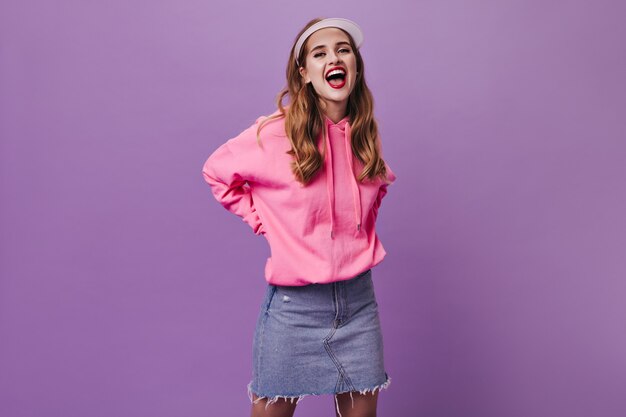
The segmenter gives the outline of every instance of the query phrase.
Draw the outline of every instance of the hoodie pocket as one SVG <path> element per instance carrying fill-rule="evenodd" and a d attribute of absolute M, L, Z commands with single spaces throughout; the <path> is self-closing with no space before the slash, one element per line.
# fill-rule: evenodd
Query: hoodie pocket
<path fill-rule="evenodd" d="M 272 301 L 276 292 L 276 286 L 271 284 L 268 284 L 266 291 L 265 299 L 264 300 L 261 311 L 265 315 L 269 314 Z"/>

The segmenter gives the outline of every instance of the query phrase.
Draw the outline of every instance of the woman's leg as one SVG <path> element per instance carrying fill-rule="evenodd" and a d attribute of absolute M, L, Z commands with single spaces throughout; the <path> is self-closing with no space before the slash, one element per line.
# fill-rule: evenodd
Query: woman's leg
<path fill-rule="evenodd" d="M 252 405 L 251 417 L 292 417 L 296 407 L 296 402 L 288 401 L 284 399 L 279 399 L 278 401 L 271 404 L 266 407 L 267 400 L 265 398 Z M 256 394 L 252 393 L 253 400 L 258 400 Z"/>
<path fill-rule="evenodd" d="M 360 394 L 359 392 L 336 394 L 336 402 L 342 417 L 376 417 L 376 414 L 378 391 L 373 393 Z M 336 416 L 340 417 L 339 413 L 337 413 L 337 409 L 335 409 Z"/>

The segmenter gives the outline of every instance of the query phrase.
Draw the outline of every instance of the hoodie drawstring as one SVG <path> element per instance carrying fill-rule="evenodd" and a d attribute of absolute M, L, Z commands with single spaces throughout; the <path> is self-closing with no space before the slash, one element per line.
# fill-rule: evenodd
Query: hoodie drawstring
<path fill-rule="evenodd" d="M 334 182 L 331 146 L 330 143 L 330 136 L 328 127 L 328 123 L 326 120 L 324 123 L 325 149 L 324 153 L 326 166 L 326 174 L 327 192 L 329 205 L 330 219 L 330 236 L 332 240 L 334 237 Z"/>
<path fill-rule="evenodd" d="M 325 160 L 327 173 L 326 178 L 330 217 L 330 237 L 334 240 L 334 204 L 335 200 L 334 185 L 334 177 L 330 139 L 329 124 L 326 119 L 324 125 L 325 147 Z M 346 121 L 345 130 L 345 139 L 346 155 L 351 175 L 350 174 L 351 187 L 355 212 L 356 228 L 356 233 L 359 233 L 361 229 L 361 221 L 362 213 L 361 208 L 360 191 L 354 174 L 352 148 L 351 145 L 351 131 L 350 124 Z"/>
<path fill-rule="evenodd" d="M 346 153 L 349 165 L 351 175 L 350 176 L 352 187 L 353 200 L 355 209 L 356 225 L 356 231 L 359 232 L 361 227 L 361 219 L 362 215 L 361 210 L 361 206 L 360 191 L 354 174 L 353 159 L 351 143 L 351 128 L 349 123 L 346 123 L 345 129 L 346 135 L 345 145 L 346 147 Z"/>

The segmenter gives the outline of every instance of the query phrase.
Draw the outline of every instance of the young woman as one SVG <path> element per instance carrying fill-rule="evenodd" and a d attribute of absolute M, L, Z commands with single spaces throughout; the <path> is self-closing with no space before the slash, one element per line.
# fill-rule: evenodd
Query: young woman
<path fill-rule="evenodd" d="M 217 200 L 226 208 L 251 226 L 255 234 L 264 236 L 270 245 L 271 255 L 265 266 L 265 277 L 268 285 L 257 322 L 253 344 L 253 377 L 248 387 L 253 416 L 292 416 L 298 401 L 308 395 L 334 394 L 338 416 L 375 416 L 378 391 L 391 383 L 383 364 L 383 345 L 371 268 L 382 261 L 386 253 L 375 232 L 375 224 L 380 204 L 395 176 L 382 158 L 381 146 L 373 110 L 373 99 L 364 79 L 364 65 L 359 49 L 363 39 L 362 31 L 356 23 L 346 19 L 329 18 L 311 20 L 296 37 L 287 66 L 287 86 L 277 97 L 278 110 L 268 117 L 259 117 L 253 125 L 215 150 L 203 166 L 203 174 Z M 284 96 L 290 96 L 288 105 L 283 104 Z"/>

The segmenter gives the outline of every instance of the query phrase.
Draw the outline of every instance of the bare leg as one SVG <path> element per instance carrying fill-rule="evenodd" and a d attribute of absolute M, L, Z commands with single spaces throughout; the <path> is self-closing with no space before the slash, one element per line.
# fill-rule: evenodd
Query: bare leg
<path fill-rule="evenodd" d="M 282 398 L 276 402 L 271 404 L 266 407 L 267 399 L 263 399 L 252 405 L 251 417 L 292 417 L 295 411 L 296 405 L 295 401 L 291 402 Z M 256 394 L 252 393 L 253 401 L 258 398 Z"/>
<path fill-rule="evenodd" d="M 373 393 L 360 394 L 359 392 L 352 392 L 352 399 L 350 393 L 336 394 L 336 405 L 338 405 L 342 417 L 376 417 L 376 412 L 378 393 L 378 391 Z M 337 409 L 335 409 L 336 416 L 340 417 L 339 413 L 337 413 Z M 355 407 L 351 407 L 353 403 Z"/>

